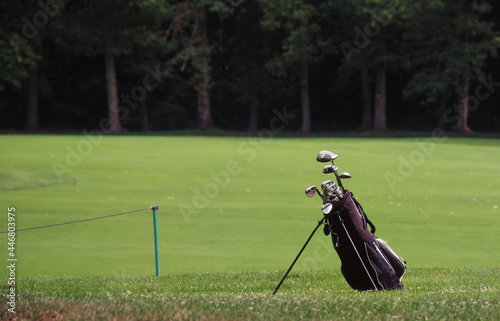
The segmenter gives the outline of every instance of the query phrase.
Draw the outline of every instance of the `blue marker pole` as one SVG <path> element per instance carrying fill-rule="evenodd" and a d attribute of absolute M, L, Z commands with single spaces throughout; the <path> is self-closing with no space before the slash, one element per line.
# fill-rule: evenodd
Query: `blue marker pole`
<path fill-rule="evenodd" d="M 149 208 L 153 210 L 154 235 L 155 243 L 155 251 L 156 269 L 156 277 L 160 276 L 160 269 L 159 254 L 158 235 L 157 215 L 158 206 L 152 206 Z"/>

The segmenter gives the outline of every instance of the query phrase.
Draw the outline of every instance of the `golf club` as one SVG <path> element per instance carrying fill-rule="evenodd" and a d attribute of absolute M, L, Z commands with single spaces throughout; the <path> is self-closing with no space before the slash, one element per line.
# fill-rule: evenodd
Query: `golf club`
<path fill-rule="evenodd" d="M 335 195 L 336 195 L 338 188 L 336 184 L 334 182 L 328 189 L 326 193 L 329 199 L 330 202 Z"/>
<path fill-rule="evenodd" d="M 327 200 L 328 196 L 331 196 L 332 194 L 330 189 L 331 189 L 334 184 L 332 180 L 326 180 L 328 181 L 324 181 L 321 185 L 321 189 L 323 190 L 324 199 Z"/>
<path fill-rule="evenodd" d="M 341 188 L 337 188 L 335 191 L 336 196 L 340 199 L 343 199 L 344 196 L 344 192 Z"/>
<path fill-rule="evenodd" d="M 334 173 L 334 172 L 338 170 L 338 167 L 334 165 L 325 165 L 323 169 L 323 173 L 326 174 Z"/>
<path fill-rule="evenodd" d="M 326 203 L 321 206 L 321 209 L 324 215 L 328 215 L 332 210 L 333 209 L 333 205 L 330 203 Z"/>
<path fill-rule="evenodd" d="M 323 173 L 327 174 L 330 173 L 334 173 L 336 177 L 338 185 L 342 190 L 343 191 L 344 191 L 344 187 L 343 186 L 340 178 L 338 172 L 338 167 L 334 165 L 326 165 L 323 169 Z"/>
<path fill-rule="evenodd" d="M 323 200 L 323 195 L 321 193 L 317 188 L 317 187 L 313 185 L 307 188 L 306 187 L 305 193 L 308 197 L 312 198 L 317 193 Z"/>
<path fill-rule="evenodd" d="M 350 179 L 352 176 L 347 172 L 343 172 L 339 174 L 339 177 L 342 179 Z"/>
<path fill-rule="evenodd" d="M 324 193 L 333 183 L 333 181 L 331 180 L 327 180 L 321 183 L 321 188 L 323 191 Z"/>
<path fill-rule="evenodd" d="M 329 180 L 322 182 L 323 196 L 324 203 L 334 201 L 335 196 L 337 195 L 338 197 L 338 187 L 333 181 Z M 343 195 L 343 193 L 339 195 Z"/>
<path fill-rule="evenodd" d="M 333 172 L 336 176 L 339 188 L 342 189 L 342 195 L 344 191 L 344 188 L 342 184 L 337 171 L 338 167 L 334 165 L 334 160 L 339 157 L 338 156 L 338 155 L 332 152 L 325 150 L 318 152 L 317 158 L 317 162 L 332 162 L 331 166 L 328 165 L 324 167 L 323 172 L 323 173 L 327 174 Z"/>
<path fill-rule="evenodd" d="M 317 156 L 317 161 L 320 162 L 329 162 L 335 160 L 338 156 L 338 155 L 332 152 L 325 150 L 321 151 L 320 151 Z"/>

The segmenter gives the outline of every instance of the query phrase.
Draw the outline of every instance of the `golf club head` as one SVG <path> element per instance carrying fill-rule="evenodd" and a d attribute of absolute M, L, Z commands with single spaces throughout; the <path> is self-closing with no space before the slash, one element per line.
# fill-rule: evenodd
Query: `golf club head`
<path fill-rule="evenodd" d="M 323 169 L 323 173 L 326 174 L 334 173 L 334 172 L 338 170 L 338 167 L 334 165 L 325 165 Z"/>
<path fill-rule="evenodd" d="M 350 179 L 351 177 L 351 175 L 347 172 L 343 172 L 339 174 L 339 178 L 344 179 Z"/>
<path fill-rule="evenodd" d="M 306 187 L 305 194 L 310 198 L 314 197 L 314 195 L 315 195 L 317 191 L 317 187 L 313 185 L 314 186 L 311 186 L 307 188 Z"/>
<path fill-rule="evenodd" d="M 331 185 L 327 192 L 327 193 L 329 200 L 333 200 L 337 194 L 338 193 L 337 191 L 341 188 L 334 183 L 335 184 Z"/>
<path fill-rule="evenodd" d="M 326 203 L 321 206 L 321 209 L 324 215 L 326 215 L 330 214 L 333 208 L 333 205 L 330 203 Z"/>
<path fill-rule="evenodd" d="M 340 199 L 343 199 L 344 195 L 344 190 L 343 192 L 342 188 L 338 187 L 340 188 L 337 188 L 335 192 L 336 196 Z"/>
<path fill-rule="evenodd" d="M 327 190 L 334 184 L 332 180 L 327 180 L 323 182 L 322 181 L 321 188 L 325 194 Z"/>
<path fill-rule="evenodd" d="M 319 152 L 317 156 L 317 161 L 320 162 L 329 162 L 335 160 L 338 156 L 338 155 L 332 152 L 325 150 L 323 150 Z"/>

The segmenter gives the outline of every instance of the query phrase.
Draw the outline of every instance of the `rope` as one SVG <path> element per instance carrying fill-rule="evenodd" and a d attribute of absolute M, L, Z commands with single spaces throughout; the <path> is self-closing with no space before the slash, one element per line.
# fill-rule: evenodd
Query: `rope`
<path fill-rule="evenodd" d="M 114 214 L 103 216 L 92 218 L 86 219 L 67 222 L 61 223 L 42 226 L 27 228 L 21 229 L 17 229 L 10 232 L 15 232 L 22 231 L 38 229 L 51 227 L 70 224 L 77 223 L 94 220 L 106 218 L 116 216 L 132 213 L 142 211 L 153 209 L 152 207 L 148 207 L 148 208 L 141 209 L 125 212 Z M 0 233 L 7 233 L 10 231 L 0 231 Z"/>

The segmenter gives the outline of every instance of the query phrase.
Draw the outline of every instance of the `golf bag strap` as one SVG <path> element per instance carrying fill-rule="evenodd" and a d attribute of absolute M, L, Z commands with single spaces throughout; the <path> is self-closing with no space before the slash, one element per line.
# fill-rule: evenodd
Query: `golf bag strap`
<path fill-rule="evenodd" d="M 370 225 L 370 232 L 373 234 L 375 234 L 376 228 L 374 224 L 366 217 L 366 222 L 367 220 L 368 225 Z"/>
<path fill-rule="evenodd" d="M 352 194 L 351 192 L 352 198 L 357 207 L 361 209 L 363 213 L 367 223 L 370 227 L 370 232 L 373 234 L 375 234 L 376 228 L 374 224 L 369 220 L 366 214 L 366 213 L 362 207 Z"/>

